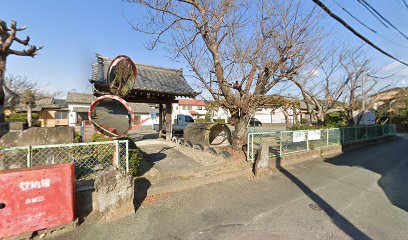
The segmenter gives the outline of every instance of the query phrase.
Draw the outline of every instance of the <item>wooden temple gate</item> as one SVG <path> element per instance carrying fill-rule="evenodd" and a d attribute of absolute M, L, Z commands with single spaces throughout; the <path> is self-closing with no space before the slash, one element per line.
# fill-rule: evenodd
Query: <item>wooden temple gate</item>
<path fill-rule="evenodd" d="M 165 137 L 167 141 L 170 141 L 172 137 L 172 103 L 174 103 L 176 99 L 181 97 L 194 98 L 198 95 L 187 82 L 184 77 L 181 69 L 174 69 L 142 64 L 134 64 L 134 67 L 137 73 L 133 83 L 131 85 L 125 95 L 120 96 L 128 102 L 159 104 L 159 135 L 160 137 L 164 136 L 164 128 L 166 133 Z M 107 58 L 97 54 L 97 58 L 98 62 L 92 65 L 92 78 L 90 81 L 94 87 L 94 96 L 100 96 L 108 94 L 112 94 L 109 84 L 109 78 L 108 74 L 111 74 L 110 69 L 114 60 Z"/>

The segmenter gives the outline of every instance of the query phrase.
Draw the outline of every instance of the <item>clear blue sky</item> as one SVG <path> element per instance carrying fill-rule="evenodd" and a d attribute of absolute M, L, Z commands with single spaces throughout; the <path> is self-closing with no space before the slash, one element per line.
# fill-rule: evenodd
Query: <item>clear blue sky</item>
<path fill-rule="evenodd" d="M 148 37 L 133 30 L 122 16 L 122 12 L 135 21 L 142 20 L 143 11 L 135 5 L 119 0 L 72 0 L 66 1 L 44 0 L 15 0 L 11 1 L 1 0 L 1 18 L 9 23 L 11 19 L 16 20 L 20 26 L 25 25 L 29 28 L 19 36 L 23 39 L 27 34 L 32 38 L 31 43 L 45 46 L 36 58 L 10 56 L 8 60 L 7 74 L 12 74 L 26 76 L 30 79 L 43 82 L 49 90 L 88 92 L 92 91 L 87 81 L 90 77 L 91 70 L 90 66 L 95 60 L 95 52 L 111 57 L 121 54 L 129 55 L 135 62 L 177 68 L 187 68 L 183 64 L 171 60 L 162 46 L 153 51 L 146 50 L 145 45 Z M 398 44 L 386 41 L 366 30 L 360 25 L 349 17 L 330 0 L 323 0 L 336 13 L 341 16 L 357 29 L 385 49 L 400 58 L 408 61 L 408 40 L 402 38 L 391 30 L 384 27 L 354 0 L 338 1 L 362 20 Z M 378 9 L 392 22 L 408 35 L 408 8 L 404 7 L 401 0 L 374 0 L 369 2 Z M 342 42 L 353 44 L 361 43 L 358 39 L 333 20 L 326 17 L 322 24 L 326 30 L 332 29 L 333 33 L 332 38 Z M 403 77 L 408 75 L 408 68 L 393 63 L 393 61 L 369 48 L 369 55 L 375 59 L 375 63 L 378 68 L 384 68 L 384 72 L 399 72 Z M 306 7 L 313 6 L 310 0 L 303 0 Z"/>

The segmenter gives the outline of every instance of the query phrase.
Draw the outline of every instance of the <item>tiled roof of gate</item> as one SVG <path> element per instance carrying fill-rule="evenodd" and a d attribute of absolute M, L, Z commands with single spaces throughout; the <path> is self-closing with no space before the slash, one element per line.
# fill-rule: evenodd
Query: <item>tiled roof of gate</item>
<path fill-rule="evenodd" d="M 187 82 L 184 77 L 181 69 L 174 69 L 161 67 L 150 65 L 139 64 L 135 63 L 137 70 L 137 75 L 134 87 L 132 88 L 135 90 L 148 91 L 179 96 L 186 96 L 193 97 L 197 95 L 197 94 L 190 86 Z M 92 79 L 96 84 L 103 85 L 107 85 L 107 79 L 103 76 L 106 76 L 110 64 L 112 60 L 108 58 L 99 56 L 103 59 L 103 75 L 99 74 L 101 65 L 97 63 L 92 64 Z"/>

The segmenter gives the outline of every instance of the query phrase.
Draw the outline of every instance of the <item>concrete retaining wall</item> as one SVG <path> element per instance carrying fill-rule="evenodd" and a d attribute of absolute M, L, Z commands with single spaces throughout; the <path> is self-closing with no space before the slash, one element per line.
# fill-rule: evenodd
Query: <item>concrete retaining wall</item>
<path fill-rule="evenodd" d="M 98 173 L 94 180 L 90 181 L 84 181 L 77 186 L 76 205 L 76 214 L 81 222 L 86 218 L 90 217 L 105 220 L 111 220 L 120 218 L 131 214 L 135 212 L 135 181 L 132 177 L 113 168 L 99 173 Z"/>
<path fill-rule="evenodd" d="M 23 131 L 9 132 L 0 138 L 0 146 L 11 147 L 33 145 L 38 145 L 59 144 L 74 143 L 74 127 L 53 127 L 49 128 L 45 127 L 34 127 Z"/>

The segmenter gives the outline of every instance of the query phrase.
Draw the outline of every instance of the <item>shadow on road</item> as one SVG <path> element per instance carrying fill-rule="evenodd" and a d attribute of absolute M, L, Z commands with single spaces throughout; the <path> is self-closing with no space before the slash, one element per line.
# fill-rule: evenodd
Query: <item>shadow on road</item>
<path fill-rule="evenodd" d="M 391 203 L 396 206 L 408 212 L 408 189 L 406 185 L 408 182 L 408 139 L 405 137 L 398 136 L 392 139 L 374 146 L 361 148 L 357 150 L 350 151 L 336 157 L 324 160 L 328 163 L 340 166 L 359 167 L 366 169 L 381 175 L 381 177 L 378 181 L 378 184 L 382 189 Z"/>
<path fill-rule="evenodd" d="M 325 212 L 331 219 L 334 224 L 352 239 L 372 239 L 360 230 L 333 208 L 333 207 L 317 194 L 314 192 L 305 184 L 298 178 L 281 166 L 281 158 L 277 156 L 276 163 L 276 168 L 284 175 L 290 180 L 301 190 Z M 279 154 L 276 155 L 279 156 Z"/>
<path fill-rule="evenodd" d="M 138 178 L 134 180 L 134 197 L 133 201 L 134 211 L 136 212 L 140 207 L 144 200 L 146 199 L 148 190 L 151 186 L 151 184 L 149 180 L 145 178 Z"/>
<path fill-rule="evenodd" d="M 168 154 L 162 153 L 169 149 L 168 148 L 164 148 L 157 152 L 151 153 L 147 153 L 143 151 L 143 150 L 139 148 L 139 150 L 142 156 L 142 159 L 140 163 L 139 162 L 138 175 L 141 176 L 150 170 L 155 164 L 155 163 L 164 159 L 168 156 L 166 155 Z"/>

